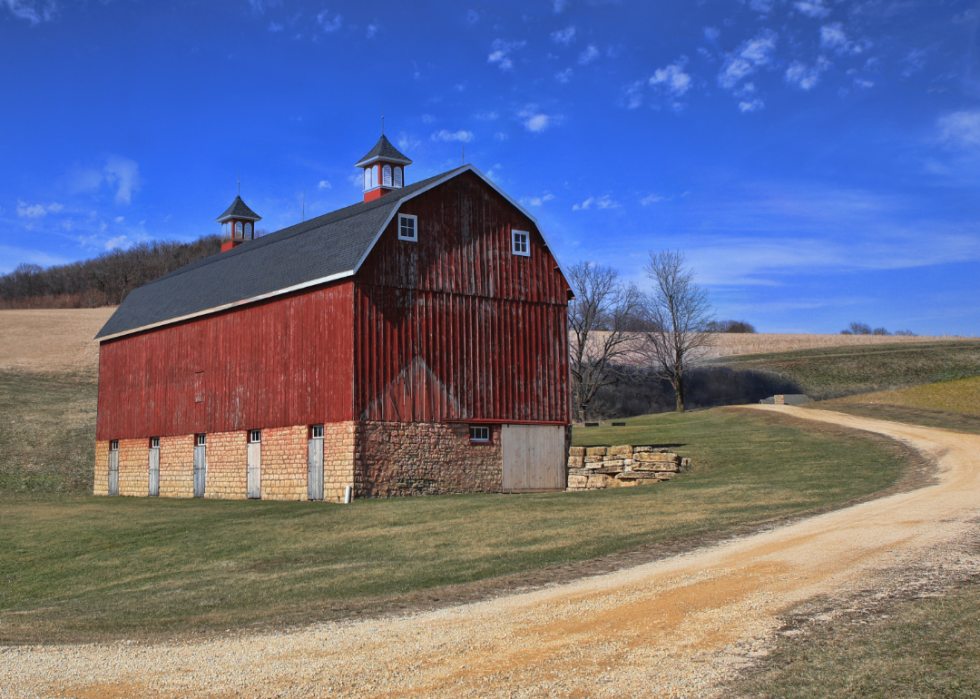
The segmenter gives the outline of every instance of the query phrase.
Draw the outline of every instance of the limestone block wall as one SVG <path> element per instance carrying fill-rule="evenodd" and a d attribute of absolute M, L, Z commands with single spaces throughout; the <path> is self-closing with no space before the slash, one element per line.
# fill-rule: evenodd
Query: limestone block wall
<path fill-rule="evenodd" d="M 324 500 L 330 502 L 342 502 L 346 486 L 354 486 L 354 468 L 356 433 L 356 427 L 354 422 L 343 422 L 324 425 L 323 449 L 324 487 Z"/>
<path fill-rule="evenodd" d="M 149 480 L 149 439 L 139 438 L 141 439 L 119 439 L 119 496 L 148 496 Z"/>
<path fill-rule="evenodd" d="M 384 497 L 429 494 L 481 492 L 500 492 L 502 488 L 501 430 L 499 425 L 492 426 L 490 440 L 485 443 L 472 443 L 469 438 L 469 426 L 464 424 L 376 422 L 367 421 L 357 423 L 356 446 L 354 463 L 355 497 Z"/>
<path fill-rule="evenodd" d="M 218 499 L 245 499 L 247 495 L 247 443 L 248 433 L 244 431 L 229 432 L 208 434 L 206 441 L 207 471 L 204 497 Z"/>
<path fill-rule="evenodd" d="M 160 497 L 170 497 L 189 498 L 193 497 L 193 480 L 194 434 L 160 437 Z"/>
<path fill-rule="evenodd" d="M 109 456 L 109 440 L 96 441 L 95 452 L 94 480 L 93 495 L 108 495 L 108 478 Z"/>
<path fill-rule="evenodd" d="M 569 449 L 567 490 L 572 491 L 628 487 L 654 483 L 670 479 L 690 466 L 690 461 L 665 448 L 660 448 L 650 445 L 620 445 L 614 446 L 572 447 Z"/>
<path fill-rule="evenodd" d="M 280 500 L 307 500 L 308 425 L 262 430 L 261 479 L 261 499 Z M 245 473 L 245 459 L 242 463 L 242 472 Z"/>

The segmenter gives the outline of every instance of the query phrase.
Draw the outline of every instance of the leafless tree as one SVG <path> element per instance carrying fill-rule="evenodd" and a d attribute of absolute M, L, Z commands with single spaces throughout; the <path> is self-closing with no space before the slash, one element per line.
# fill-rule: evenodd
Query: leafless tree
<path fill-rule="evenodd" d="M 686 267 L 684 255 L 678 251 L 663 251 L 659 253 L 650 252 L 650 260 L 646 268 L 647 275 L 653 282 L 653 289 L 646 298 L 646 314 L 653 329 L 643 333 L 642 352 L 654 373 L 670 382 L 675 392 L 677 412 L 684 412 L 684 374 L 695 352 L 712 344 L 712 336 L 709 330 L 712 317 L 706 291 L 694 281 L 693 271 Z"/>
<path fill-rule="evenodd" d="M 619 281 L 619 274 L 615 269 L 588 262 L 581 262 L 570 269 L 571 280 L 577 295 L 569 305 L 569 324 L 570 328 L 569 351 L 570 368 L 572 379 L 573 409 L 576 417 L 583 420 L 590 416 L 596 394 L 600 388 L 611 383 L 615 379 L 617 362 L 623 360 L 630 351 L 636 339 L 627 330 L 634 323 L 642 308 L 642 295 L 634 284 L 625 284 Z"/>

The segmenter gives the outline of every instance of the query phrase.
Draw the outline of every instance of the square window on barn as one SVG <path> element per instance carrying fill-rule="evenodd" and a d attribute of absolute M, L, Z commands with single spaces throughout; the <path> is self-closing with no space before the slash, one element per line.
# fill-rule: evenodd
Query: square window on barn
<path fill-rule="evenodd" d="M 470 426 L 470 442 L 490 442 L 490 428 L 487 426 Z"/>
<path fill-rule="evenodd" d="M 196 446 L 206 446 L 206 434 L 196 434 Z"/>
<path fill-rule="evenodd" d="M 261 430 L 249 430 L 249 443 L 260 443 L 261 439 Z"/>
<path fill-rule="evenodd" d="M 529 241 L 529 233 L 525 231 L 512 230 L 512 253 L 515 255 L 526 256 L 530 256 Z"/>
<path fill-rule="evenodd" d="M 324 439 L 324 425 L 315 425 L 311 427 L 311 439 Z"/>
<path fill-rule="evenodd" d="M 160 438 L 158 437 L 151 437 L 150 440 L 150 448 L 153 449 L 158 449 L 160 446 Z"/>
<path fill-rule="evenodd" d="M 111 440 L 109 445 L 110 451 L 118 451 L 119 445 L 118 440 Z"/>
<path fill-rule="evenodd" d="M 418 233 L 417 228 L 417 216 L 400 214 L 398 226 L 398 239 L 416 242 Z"/>

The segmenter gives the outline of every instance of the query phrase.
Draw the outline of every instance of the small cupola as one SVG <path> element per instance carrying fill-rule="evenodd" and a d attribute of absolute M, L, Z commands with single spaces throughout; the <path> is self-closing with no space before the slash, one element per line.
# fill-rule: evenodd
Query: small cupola
<path fill-rule="evenodd" d="M 411 160 L 397 150 L 388 140 L 383 133 L 377 143 L 355 166 L 363 169 L 364 197 L 365 202 L 374 200 L 396 189 L 403 187 L 405 183 L 404 167 L 412 164 Z"/>
<path fill-rule="evenodd" d="M 244 203 L 240 196 L 237 196 L 231 206 L 215 220 L 222 224 L 222 235 L 223 241 L 221 249 L 222 252 L 232 249 L 247 240 L 251 240 L 255 238 L 254 224 L 262 219 Z"/>

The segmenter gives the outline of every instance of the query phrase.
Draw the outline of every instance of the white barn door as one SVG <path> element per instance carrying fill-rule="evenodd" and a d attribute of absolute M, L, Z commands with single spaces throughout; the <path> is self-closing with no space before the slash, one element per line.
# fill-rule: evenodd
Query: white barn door
<path fill-rule="evenodd" d="M 114 496 L 119 494 L 119 455 L 118 448 L 109 451 L 108 487 L 108 495 Z"/>
<path fill-rule="evenodd" d="M 247 449 L 247 498 L 252 499 L 261 499 L 261 444 L 259 431 L 255 430 L 250 432 L 250 439 Z"/>
<path fill-rule="evenodd" d="M 160 478 L 160 450 L 158 440 L 154 440 L 155 446 L 151 446 L 149 450 L 149 481 L 148 496 L 159 496 Z"/>
<path fill-rule="evenodd" d="M 502 429 L 502 490 L 506 493 L 564 490 L 566 486 L 565 471 L 565 426 L 541 425 L 504 425 Z"/>
<path fill-rule="evenodd" d="M 308 499 L 312 501 L 323 500 L 324 494 L 323 449 L 324 439 L 322 438 L 313 438 L 308 441 Z"/>

